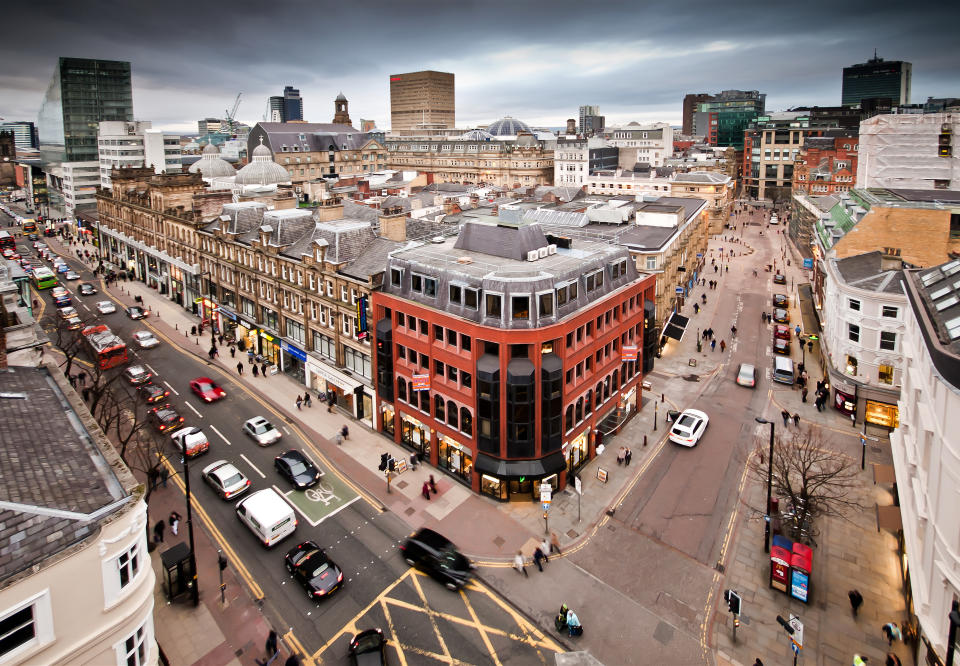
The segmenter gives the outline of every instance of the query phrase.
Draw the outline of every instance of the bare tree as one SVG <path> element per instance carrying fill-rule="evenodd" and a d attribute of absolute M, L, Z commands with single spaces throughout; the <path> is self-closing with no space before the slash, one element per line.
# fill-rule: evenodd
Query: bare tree
<path fill-rule="evenodd" d="M 81 319 L 82 325 L 78 330 L 62 316 L 59 309 L 41 318 L 41 326 L 51 340 L 64 356 L 64 362 L 60 364 L 64 371 L 65 376 L 69 378 L 78 355 L 85 350 L 85 342 L 81 333 L 83 327 L 89 324 Z"/>
<path fill-rule="evenodd" d="M 860 469 L 857 461 L 831 447 L 824 435 L 824 429 L 805 426 L 776 431 L 772 464 L 772 484 L 774 496 L 787 504 L 781 507 L 783 526 L 795 540 L 810 541 L 815 532 L 812 524 L 820 516 L 843 516 L 848 509 L 863 507 L 851 494 Z M 768 462 L 769 436 L 765 433 L 758 436 L 753 455 L 749 459 L 748 465 L 752 477 L 766 484 L 768 476 Z"/>

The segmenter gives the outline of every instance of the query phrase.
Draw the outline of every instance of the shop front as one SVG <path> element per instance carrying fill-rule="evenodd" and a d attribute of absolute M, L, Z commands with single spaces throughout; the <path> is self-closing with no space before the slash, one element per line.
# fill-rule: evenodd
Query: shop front
<path fill-rule="evenodd" d="M 237 324 L 236 335 L 238 350 L 242 352 L 252 351 L 254 355 L 259 354 L 259 338 L 258 334 L 259 330 L 258 326 L 254 323 L 239 316 L 237 316 Z"/>
<path fill-rule="evenodd" d="M 335 405 L 343 409 L 359 420 L 363 421 L 372 427 L 373 410 L 372 405 L 372 397 L 367 394 L 368 388 L 343 372 L 325 363 L 314 356 L 305 354 L 303 383 L 318 394 L 325 394 L 327 401 L 332 397 Z"/>
<path fill-rule="evenodd" d="M 260 351 L 259 353 L 263 360 L 275 368 L 279 367 L 281 347 L 279 338 L 261 329 L 259 330 L 260 341 Z"/>
<path fill-rule="evenodd" d="M 867 399 L 865 402 L 865 412 L 864 417 L 866 422 L 892 430 L 899 427 L 899 417 L 897 405 Z"/>
<path fill-rule="evenodd" d="M 562 451 L 566 462 L 567 478 L 572 484 L 572 480 L 577 471 L 583 467 L 589 460 L 589 448 L 588 431 L 586 430 L 563 447 Z"/>
<path fill-rule="evenodd" d="M 472 486 L 473 457 L 470 450 L 446 435 L 440 435 L 438 439 L 438 466 L 468 486 Z"/>
<path fill-rule="evenodd" d="M 231 310 L 221 305 L 217 308 L 221 318 L 221 322 L 222 326 L 221 330 L 227 343 L 237 340 L 238 318 L 236 314 Z"/>
<path fill-rule="evenodd" d="M 222 329 L 217 311 L 217 304 L 208 298 L 202 297 L 194 299 L 195 310 L 200 319 L 202 326 L 207 327 L 212 325 L 215 333 L 219 335 Z"/>
<path fill-rule="evenodd" d="M 415 450 L 423 460 L 430 460 L 431 446 L 430 433 L 430 429 L 420 421 L 408 415 L 400 413 L 400 439 L 401 443 Z"/>
<path fill-rule="evenodd" d="M 281 369 L 283 373 L 293 378 L 299 383 L 305 384 L 305 366 L 307 357 L 305 352 L 287 341 L 280 339 L 281 355 Z"/>
<path fill-rule="evenodd" d="M 382 403 L 381 406 L 379 429 L 385 434 L 389 435 L 391 438 L 395 438 L 395 411 L 392 405 L 388 403 Z"/>
<path fill-rule="evenodd" d="M 494 458 L 484 453 L 477 453 L 475 470 L 480 477 L 479 492 L 500 501 L 539 501 L 539 492 L 541 483 L 549 483 L 556 491 L 566 479 L 566 462 L 562 451 L 556 451 L 540 459 L 532 460 L 505 460 Z"/>

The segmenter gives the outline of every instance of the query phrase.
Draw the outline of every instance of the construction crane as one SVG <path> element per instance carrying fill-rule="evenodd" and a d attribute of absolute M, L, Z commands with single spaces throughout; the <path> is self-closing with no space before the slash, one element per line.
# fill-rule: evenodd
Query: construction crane
<path fill-rule="evenodd" d="M 225 111 L 227 124 L 228 124 L 228 131 L 232 134 L 236 133 L 237 129 L 236 118 L 236 114 L 241 100 L 242 92 L 239 92 L 231 109 Z"/>

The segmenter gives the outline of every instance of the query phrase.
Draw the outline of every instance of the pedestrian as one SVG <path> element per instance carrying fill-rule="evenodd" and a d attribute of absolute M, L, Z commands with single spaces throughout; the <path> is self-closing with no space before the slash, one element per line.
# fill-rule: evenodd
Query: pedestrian
<path fill-rule="evenodd" d="M 78 382 L 80 386 L 85 386 L 86 374 L 84 371 L 80 371 L 77 376 Z"/>
<path fill-rule="evenodd" d="M 622 465 L 624 461 L 625 453 L 625 447 L 621 446 L 618 451 L 617 458 L 617 463 L 618 465 Z"/>
<path fill-rule="evenodd" d="M 848 598 L 849 598 L 852 610 L 854 616 L 857 616 L 859 609 L 863 602 L 863 598 L 861 593 L 857 589 L 853 589 L 848 592 Z"/>
<path fill-rule="evenodd" d="M 298 394 L 297 393 L 296 400 L 296 406 L 299 412 L 301 410 L 302 400 L 303 402 L 302 397 Z"/>
<path fill-rule="evenodd" d="M 238 375 L 241 375 L 242 377 L 243 371 L 243 367 L 242 362 L 238 362 L 237 367 Z"/>
<path fill-rule="evenodd" d="M 430 489 L 433 494 L 437 494 L 437 490 L 436 483 L 433 476 L 432 473 L 429 477 L 428 481 L 430 488 Z"/>
<path fill-rule="evenodd" d="M 902 662 L 896 654 L 891 652 L 886 655 L 885 666 L 902 666 Z"/>
<path fill-rule="evenodd" d="M 218 337 L 218 342 L 222 347 L 224 340 L 224 338 L 222 334 L 219 334 Z"/>
<path fill-rule="evenodd" d="M 787 426 L 791 416 L 789 412 L 786 409 L 782 410 L 781 414 L 783 421 L 784 427 L 786 427 Z"/>
<path fill-rule="evenodd" d="M 69 381 L 71 385 L 73 388 L 77 388 L 77 384 L 78 380 L 76 375 L 70 375 L 69 377 Z"/>
<path fill-rule="evenodd" d="M 163 543 L 164 539 L 164 535 L 165 525 L 164 521 L 161 520 L 156 522 L 153 529 L 154 535 L 154 543 Z"/>
<path fill-rule="evenodd" d="M 257 377 L 259 373 L 259 369 L 257 365 L 255 363 L 252 367 L 252 376 Z"/>
<path fill-rule="evenodd" d="M 167 481 L 169 477 L 169 473 L 166 466 L 161 466 L 159 473 L 160 483 L 163 488 L 167 488 Z"/>
<path fill-rule="evenodd" d="M 267 376 L 267 369 L 268 365 L 267 362 L 263 362 L 261 366 L 261 373 L 264 378 Z"/>
<path fill-rule="evenodd" d="M 632 453 L 631 449 L 627 448 L 626 448 L 624 456 L 624 462 L 625 466 L 629 466 L 632 457 Z"/>
<path fill-rule="evenodd" d="M 868 663 L 869 660 L 868 657 L 862 656 L 858 654 L 855 654 L 852 662 L 853 666 L 863 666 Z"/>
<path fill-rule="evenodd" d="M 278 637 L 277 632 L 271 629 L 266 640 L 265 647 L 266 654 L 268 658 L 272 658 L 278 653 Z"/>
<path fill-rule="evenodd" d="M 559 540 L 556 532 L 551 532 L 550 541 L 550 553 L 556 552 L 558 555 L 561 554 L 561 550 Z"/>
<path fill-rule="evenodd" d="M 732 325 L 730 329 L 732 338 L 736 338 L 737 328 L 735 325 Z"/>
<path fill-rule="evenodd" d="M 514 567 L 517 572 L 522 574 L 526 577 L 528 577 L 528 574 L 525 568 L 525 564 L 524 559 L 520 550 L 518 550 L 515 556 L 514 561 Z"/>
<path fill-rule="evenodd" d="M 415 452 L 410 455 L 410 466 L 412 470 L 416 470 L 419 465 L 419 461 L 416 453 Z"/>
<path fill-rule="evenodd" d="M 543 554 L 543 561 L 547 564 L 549 561 L 549 553 L 551 552 L 551 548 L 549 540 L 545 536 L 540 545 L 540 549 Z"/>
<path fill-rule="evenodd" d="M 764 666 L 762 661 L 760 658 L 756 658 L 754 663 L 753 666 Z"/>
<path fill-rule="evenodd" d="M 171 532 L 175 535 L 179 535 L 178 534 L 179 523 L 182 517 L 179 513 L 175 511 L 171 511 L 169 518 L 169 523 L 171 528 Z"/>
<path fill-rule="evenodd" d="M 716 345 L 716 340 L 711 340 L 711 350 L 712 352 L 715 351 Z"/>
<path fill-rule="evenodd" d="M 158 470 L 154 467 L 148 471 L 148 477 L 149 489 L 152 490 L 156 489 L 158 481 Z"/>
<path fill-rule="evenodd" d="M 575 613 L 570 609 L 567 613 L 567 621 L 568 635 L 572 637 L 577 636 L 582 634 L 582 628 L 579 619 Z"/>
<path fill-rule="evenodd" d="M 304 397 L 303 401 L 305 406 L 309 408 L 310 407 L 312 406 L 312 398 L 309 393 L 309 391 L 305 391 Z"/>
<path fill-rule="evenodd" d="M 327 391 L 327 399 L 328 413 L 332 412 L 335 401 L 335 399 L 333 391 Z"/>
<path fill-rule="evenodd" d="M 724 352 L 725 352 L 726 345 L 725 340 L 721 340 L 720 345 L 722 354 Z"/>
<path fill-rule="evenodd" d="M 539 544 L 534 551 L 533 556 L 533 560 L 537 567 L 540 572 L 543 572 L 542 562 L 545 556 Z"/>
<path fill-rule="evenodd" d="M 247 351 L 248 363 L 253 365 L 254 361 L 254 353 L 252 349 Z"/>
<path fill-rule="evenodd" d="M 808 390 L 806 386 L 803 386 L 801 389 L 802 402 L 806 403 L 807 400 Z"/>
<path fill-rule="evenodd" d="M 349 438 L 349 431 L 348 427 L 345 423 L 341 429 L 341 435 L 343 436 L 344 440 L 348 440 Z"/>
<path fill-rule="evenodd" d="M 421 494 L 425 500 L 430 500 L 430 488 L 428 482 L 425 481 L 422 486 Z"/>
<path fill-rule="evenodd" d="M 792 418 L 794 423 L 795 427 L 799 427 L 800 420 L 800 416 L 799 413 L 794 413 Z"/>
<path fill-rule="evenodd" d="M 896 622 L 889 622 L 883 626 L 882 631 L 888 641 L 888 645 L 892 646 L 893 641 L 902 639 L 902 633 Z"/>
<path fill-rule="evenodd" d="M 232 359 L 233 358 L 235 357 L 235 350 L 236 352 L 235 346 L 231 345 L 229 349 L 230 349 L 230 353 Z"/>

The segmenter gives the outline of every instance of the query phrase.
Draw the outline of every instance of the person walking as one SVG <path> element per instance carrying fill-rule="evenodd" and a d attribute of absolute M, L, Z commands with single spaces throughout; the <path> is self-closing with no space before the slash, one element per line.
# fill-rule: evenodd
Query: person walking
<path fill-rule="evenodd" d="M 806 403 L 807 401 L 808 389 L 806 386 L 802 386 L 801 391 L 802 402 Z"/>
<path fill-rule="evenodd" d="M 154 467 L 148 471 L 148 486 L 151 491 L 157 488 L 159 474 L 157 469 Z"/>
<path fill-rule="evenodd" d="M 711 350 L 712 352 L 715 351 L 716 345 L 716 340 L 714 339 L 712 340 L 711 341 Z"/>
<path fill-rule="evenodd" d="M 882 632 L 888 641 L 888 645 L 892 646 L 893 640 L 902 640 L 902 633 L 896 622 L 889 622 L 883 625 Z"/>
<path fill-rule="evenodd" d="M 278 652 L 278 636 L 275 630 L 271 629 L 265 643 L 265 651 L 268 659 L 272 659 Z"/>
<path fill-rule="evenodd" d="M 857 589 L 853 589 L 848 592 L 848 597 L 850 601 L 852 611 L 855 618 L 858 614 L 859 609 L 863 603 L 863 597 L 861 593 Z"/>
<path fill-rule="evenodd" d="M 862 656 L 858 654 L 855 654 L 852 662 L 853 666 L 863 666 L 868 663 L 869 660 L 868 657 Z"/>
<path fill-rule="evenodd" d="M 524 559 L 522 555 L 522 551 L 518 550 L 514 558 L 514 568 L 517 572 L 522 574 L 526 577 L 528 577 L 528 574 L 525 568 L 525 564 Z"/>
<path fill-rule="evenodd" d="M 234 345 L 232 345 L 229 347 L 231 358 L 235 358 L 235 354 L 236 350 Z"/>
<path fill-rule="evenodd" d="M 792 418 L 795 426 L 799 428 L 800 421 L 800 417 L 799 413 L 794 413 Z"/>
<path fill-rule="evenodd" d="M 332 413 L 335 400 L 334 395 L 332 391 L 327 391 L 327 396 L 326 400 L 327 404 L 327 408 L 328 413 Z"/>
<path fill-rule="evenodd" d="M 161 466 L 159 473 L 160 483 L 163 488 L 167 488 L 167 482 L 169 475 L 169 473 L 166 466 Z"/>
<path fill-rule="evenodd" d="M 176 536 L 178 533 L 179 524 L 182 517 L 179 513 L 175 511 L 171 511 L 169 518 L 169 523 L 171 528 L 171 532 Z"/>
<path fill-rule="evenodd" d="M 85 385 L 86 378 L 86 374 L 84 371 L 80 371 L 77 376 L 78 382 L 81 387 Z"/>
<path fill-rule="evenodd" d="M 437 488 L 435 480 L 433 475 L 431 474 L 429 477 L 428 481 L 430 488 L 430 489 L 433 494 L 437 494 Z"/>
<path fill-rule="evenodd" d="M 303 400 L 301 396 L 297 393 L 296 400 L 296 406 L 298 411 L 302 410 L 301 409 L 302 404 Z"/>
<path fill-rule="evenodd" d="M 720 343 L 721 353 L 725 352 L 726 345 L 725 340 L 722 339 Z"/>
<path fill-rule="evenodd" d="M 164 542 L 164 536 L 165 524 L 163 520 L 160 520 L 155 523 L 153 530 L 154 534 L 154 542 L 159 544 Z"/>
<path fill-rule="evenodd" d="M 343 442 L 343 437 L 341 433 L 339 432 L 338 431 L 335 437 L 335 441 L 338 446 L 341 446 Z"/>
<path fill-rule="evenodd" d="M 242 376 L 243 372 L 243 367 L 242 362 L 238 362 L 237 367 L 237 369 L 238 375 Z"/>
<path fill-rule="evenodd" d="M 538 571 L 543 572 L 543 568 L 542 563 L 545 558 L 545 556 L 539 544 L 535 549 L 533 555 L 533 560 L 537 567 L 538 567 Z"/>
<path fill-rule="evenodd" d="M 266 362 L 263 362 L 261 366 L 261 373 L 264 378 L 267 376 L 267 367 L 268 367 Z"/>
<path fill-rule="evenodd" d="M 252 376 L 257 377 L 259 373 L 259 369 L 257 365 L 253 363 L 252 370 Z"/>
<path fill-rule="evenodd" d="M 540 544 L 540 548 L 543 554 L 545 564 L 549 562 L 549 553 L 551 552 L 551 548 L 549 540 L 545 536 Z"/>
<path fill-rule="evenodd" d="M 623 464 L 625 455 L 625 447 L 621 446 L 618 451 L 617 458 L 617 462 L 618 466 Z"/>
<path fill-rule="evenodd" d="M 781 414 L 783 421 L 784 427 L 788 426 L 789 421 L 791 416 L 789 412 L 786 409 L 782 410 Z"/>
<path fill-rule="evenodd" d="M 630 448 L 626 448 L 624 455 L 624 462 L 625 466 L 629 466 L 632 456 L 632 452 Z"/>
<path fill-rule="evenodd" d="M 737 331 L 737 327 L 733 324 L 730 328 L 732 338 L 736 338 Z"/>
<path fill-rule="evenodd" d="M 561 554 L 561 550 L 559 540 L 556 532 L 551 532 L 550 539 L 550 553 L 556 552 L 558 555 Z"/>
<path fill-rule="evenodd" d="M 885 666 L 902 666 L 902 662 L 896 654 L 891 652 L 886 655 Z"/>
<path fill-rule="evenodd" d="M 312 398 L 308 391 L 305 391 L 303 403 L 308 408 L 312 406 Z"/>
<path fill-rule="evenodd" d="M 345 423 L 341 429 L 341 435 L 343 436 L 344 440 L 348 440 L 349 438 L 349 431 L 348 427 Z"/>
<path fill-rule="evenodd" d="M 422 486 L 421 493 L 424 499 L 430 501 L 430 488 L 428 482 L 425 481 Z"/>

